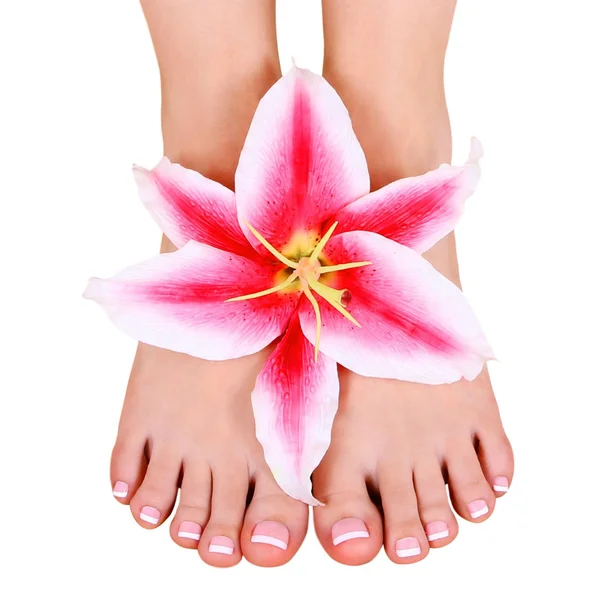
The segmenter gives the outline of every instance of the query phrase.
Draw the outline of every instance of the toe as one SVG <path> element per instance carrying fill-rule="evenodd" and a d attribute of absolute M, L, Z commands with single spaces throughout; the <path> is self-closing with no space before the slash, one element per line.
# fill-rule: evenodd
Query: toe
<path fill-rule="evenodd" d="M 482 522 L 491 516 L 495 505 L 495 496 L 483 473 L 474 447 L 470 444 L 459 444 L 449 449 L 447 453 L 446 462 L 451 499 L 456 512 L 467 521 Z"/>
<path fill-rule="evenodd" d="M 211 472 L 207 463 L 198 463 L 194 460 L 184 461 L 179 505 L 170 527 L 170 535 L 174 542 L 184 548 L 194 549 L 198 547 L 201 534 L 205 527 L 210 513 L 211 491 Z"/>
<path fill-rule="evenodd" d="M 324 549 L 335 560 L 346 565 L 359 565 L 367 563 L 375 557 L 381 548 L 383 540 L 382 521 L 379 511 L 369 496 L 364 475 L 356 471 L 343 469 L 341 465 L 331 469 L 326 462 L 316 472 L 314 478 L 314 489 L 316 498 L 325 504 L 314 509 L 314 518 L 317 535 Z"/>
<path fill-rule="evenodd" d="M 449 505 L 445 483 L 440 465 L 436 462 L 417 464 L 413 474 L 420 518 L 426 533 L 429 546 L 433 548 L 443 547 L 453 541 L 458 532 L 458 525 L 455 517 Z"/>
<path fill-rule="evenodd" d="M 249 481 L 248 468 L 245 460 L 231 460 L 225 465 L 212 465 L 212 493 L 210 518 L 202 535 L 198 549 L 201 558 L 208 564 L 219 567 L 228 567 L 238 563 L 242 557 L 240 546 L 240 531 L 242 526 L 248 493 Z"/>
<path fill-rule="evenodd" d="M 478 455 L 481 466 L 487 481 L 495 493 L 496 497 L 501 497 L 508 491 L 512 481 L 514 470 L 514 459 L 511 445 L 498 419 L 498 423 L 489 426 L 478 432 L 477 437 L 479 443 L 478 448 Z"/>
<path fill-rule="evenodd" d="M 423 559 L 428 554 L 429 546 L 425 532 L 419 516 L 416 492 L 414 487 L 412 470 L 409 466 L 389 465 L 380 468 L 378 482 L 384 516 L 384 547 L 390 559 L 397 563 L 412 563 Z"/>
<path fill-rule="evenodd" d="M 268 470 L 264 468 L 256 474 L 255 489 L 245 517 L 241 538 L 241 543 L 244 556 L 248 561 L 258 566 L 273 567 L 285 564 L 296 554 L 305 537 L 308 524 L 308 506 L 290 497 L 281 490 Z"/>
<path fill-rule="evenodd" d="M 111 473 L 111 484 L 114 497 L 122 504 L 129 504 L 131 499 L 138 489 L 142 482 L 146 473 L 147 467 L 147 462 L 144 454 L 145 438 L 140 436 L 133 436 L 119 435 L 115 444 L 112 454 L 110 471 Z"/>
<path fill-rule="evenodd" d="M 130 509 L 136 521 L 144 528 L 152 529 L 162 524 L 169 515 L 175 502 L 181 465 L 181 457 L 168 449 L 155 448 L 153 452 L 143 482 L 131 500 Z"/>

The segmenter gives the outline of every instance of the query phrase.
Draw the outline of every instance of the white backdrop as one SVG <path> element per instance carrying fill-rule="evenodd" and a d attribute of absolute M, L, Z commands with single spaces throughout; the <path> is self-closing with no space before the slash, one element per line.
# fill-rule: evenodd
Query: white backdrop
<path fill-rule="evenodd" d="M 282 568 L 267 571 L 244 563 L 232 570 L 214 570 L 170 541 L 166 528 L 144 532 L 112 497 L 108 477 L 108 461 L 135 343 L 118 333 L 96 306 L 79 298 L 88 275 L 106 276 L 157 251 L 159 233 L 137 199 L 130 171 L 132 161 L 151 167 L 161 155 L 158 72 L 142 12 L 134 0 L 0 0 L 0 103 L 1 293 L 0 544 L 2 551 L 0 593 L 1 598 L 176 598 L 181 597 L 314 598 L 351 596 L 497 598 L 567 593 L 579 598 L 597 598 L 594 587 L 599 527 L 598 483 L 599 319 L 598 266 L 600 127 L 598 4 L 593 0 L 460 0 L 448 56 L 447 81 L 457 161 L 465 158 L 469 136 L 476 133 L 486 148 L 483 183 L 471 201 L 458 233 L 464 286 L 502 362 L 492 365 L 496 391 L 518 461 L 514 484 L 490 521 L 478 526 L 463 522 L 457 542 L 413 566 L 395 566 L 381 553 L 373 563 L 356 569 L 335 564 L 321 549 L 312 530 L 296 559 Z M 283 0 L 279 3 L 280 51 L 285 68 L 294 55 L 300 65 L 319 71 L 322 55 L 319 3 L 315 0 Z"/>

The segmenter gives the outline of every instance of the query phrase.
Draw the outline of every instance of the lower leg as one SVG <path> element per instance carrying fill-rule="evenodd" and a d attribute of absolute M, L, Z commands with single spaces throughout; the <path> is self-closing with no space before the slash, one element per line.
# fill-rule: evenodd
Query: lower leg
<path fill-rule="evenodd" d="M 205 562 L 218 566 L 230 566 L 241 560 L 242 553 L 252 562 L 268 566 L 288 562 L 305 535 L 307 508 L 284 495 L 274 482 L 255 436 L 250 399 L 251 388 L 264 359 L 264 354 L 223 362 L 208 362 L 140 343 L 131 374 L 111 466 L 111 476 L 118 501 L 130 505 L 135 520 L 146 529 L 158 526 L 170 515 L 180 485 L 180 504 L 171 525 L 171 537 L 183 548 L 197 548 Z M 208 0 L 143 0 L 142 4 L 154 44 L 160 69 L 162 92 L 162 123 L 165 154 L 172 160 L 232 187 L 238 157 L 257 103 L 280 74 L 275 39 L 274 0 L 233 0 L 226 5 Z M 254 530 L 262 521 L 283 539 L 278 547 L 250 542 Z M 170 242 L 164 238 L 163 252 L 175 249 Z M 249 507 L 245 507 L 251 487 L 255 492 Z"/>
<path fill-rule="evenodd" d="M 512 475 L 512 453 L 502 427 L 486 370 L 473 382 L 461 381 L 451 385 L 431 386 L 396 381 L 368 379 L 348 372 L 341 373 L 340 409 L 336 418 L 330 449 L 314 476 L 314 490 L 319 500 L 331 499 L 326 507 L 315 509 L 315 528 L 325 548 L 338 561 L 353 564 L 365 562 L 375 555 L 383 541 L 389 557 L 396 562 L 411 562 L 424 558 L 430 548 L 447 544 L 457 535 L 458 524 L 448 504 L 445 485 L 448 481 L 454 508 L 463 517 L 477 522 L 493 511 L 495 499 Z M 444 58 L 456 0 L 324 0 L 325 56 L 324 75 L 338 91 L 349 110 L 358 139 L 365 151 L 374 190 L 401 177 L 421 174 L 451 160 L 451 134 L 443 87 Z M 449 235 L 427 252 L 426 257 L 443 275 L 459 284 L 454 235 Z M 384 519 L 371 501 L 369 491 L 380 499 Z M 350 533 L 340 539 L 338 533 Z"/>

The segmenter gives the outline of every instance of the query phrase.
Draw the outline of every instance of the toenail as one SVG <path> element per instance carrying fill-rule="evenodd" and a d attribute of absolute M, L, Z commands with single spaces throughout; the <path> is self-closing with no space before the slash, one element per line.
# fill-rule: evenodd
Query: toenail
<path fill-rule="evenodd" d="M 425 528 L 426 529 L 427 537 L 429 541 L 434 541 L 438 540 L 443 539 L 449 536 L 449 531 L 447 523 L 440 521 L 433 521 L 435 522 L 428 523 Z"/>
<path fill-rule="evenodd" d="M 216 536 L 212 538 L 209 547 L 209 552 L 228 555 L 232 555 L 234 551 L 234 545 L 233 541 L 229 538 L 224 536 Z"/>
<path fill-rule="evenodd" d="M 364 538 L 369 538 L 369 532 L 364 522 L 357 518 L 346 518 L 335 523 L 332 528 L 333 545 L 336 546 L 342 543 L 353 539 Z"/>
<path fill-rule="evenodd" d="M 185 521 L 180 524 L 178 531 L 178 537 L 181 538 L 194 540 L 198 541 L 200 539 L 201 529 L 200 525 L 196 523 L 188 521 Z"/>
<path fill-rule="evenodd" d="M 493 488 L 495 492 L 507 492 L 509 489 L 509 485 L 508 478 L 501 476 L 494 478 Z"/>
<path fill-rule="evenodd" d="M 468 504 L 467 508 L 471 518 L 476 519 L 483 516 L 489 512 L 489 508 L 484 500 L 475 500 Z"/>
<path fill-rule="evenodd" d="M 255 526 L 251 539 L 251 542 L 271 545 L 283 550 L 287 550 L 289 539 L 289 532 L 286 526 L 278 522 L 272 521 L 263 521 Z"/>
<path fill-rule="evenodd" d="M 128 484 L 121 481 L 117 481 L 114 485 L 113 489 L 113 493 L 114 497 L 119 498 L 125 498 L 128 493 Z"/>
<path fill-rule="evenodd" d="M 154 525 L 157 524 L 160 518 L 160 512 L 156 509 L 152 507 L 146 506 L 141 509 L 140 514 L 140 518 L 141 520 Z"/>
<path fill-rule="evenodd" d="M 396 553 L 399 558 L 404 558 L 416 556 L 421 553 L 420 546 L 418 539 L 413 537 L 409 537 L 396 541 Z"/>

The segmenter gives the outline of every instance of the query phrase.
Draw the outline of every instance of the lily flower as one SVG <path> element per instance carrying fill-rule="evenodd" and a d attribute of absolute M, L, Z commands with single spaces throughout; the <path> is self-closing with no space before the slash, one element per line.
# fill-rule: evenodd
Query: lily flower
<path fill-rule="evenodd" d="M 425 175 L 401 179 L 371 193 L 367 164 L 341 99 L 322 77 L 295 67 L 269 90 L 259 104 L 241 154 L 235 177 L 235 192 L 165 158 L 152 170 L 133 167 L 141 198 L 167 237 L 180 249 L 126 269 L 108 280 L 91 279 L 84 295 L 100 303 L 118 328 L 139 341 L 215 362 L 252 354 L 279 340 L 258 377 L 251 397 L 258 438 L 279 486 L 292 497 L 313 505 L 320 503 L 311 494 L 311 475 L 328 448 L 339 395 L 338 364 L 363 376 L 439 384 L 475 378 L 492 355 L 480 327 L 461 290 L 435 270 L 421 254 L 454 229 L 467 199 L 479 179 L 480 145 L 474 140 L 470 160 L 461 168 L 445 165 Z"/>

